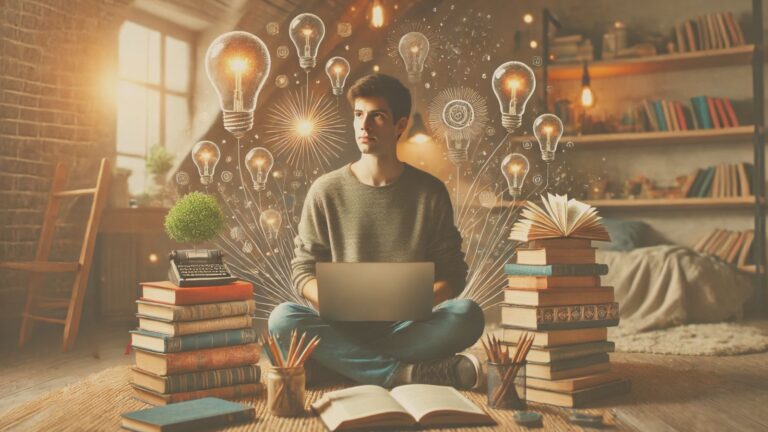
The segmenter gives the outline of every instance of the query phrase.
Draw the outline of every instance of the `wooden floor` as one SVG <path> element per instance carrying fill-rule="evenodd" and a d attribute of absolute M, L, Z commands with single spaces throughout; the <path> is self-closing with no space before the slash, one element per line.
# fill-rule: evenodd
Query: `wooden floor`
<path fill-rule="evenodd" d="M 631 394 L 611 401 L 605 401 L 601 405 L 628 429 L 659 432 L 676 431 L 768 431 L 768 353 L 726 357 L 688 357 L 617 353 L 610 356 L 615 369 L 632 380 L 633 390 Z M 0 417 L 9 409 L 52 390 L 71 384 L 90 374 L 112 366 L 132 364 L 133 356 L 124 354 L 128 339 L 128 326 L 88 326 L 81 334 L 75 349 L 68 353 L 60 353 L 61 336 L 60 328 L 36 333 L 29 346 L 20 351 L 13 346 L 0 348 Z"/>

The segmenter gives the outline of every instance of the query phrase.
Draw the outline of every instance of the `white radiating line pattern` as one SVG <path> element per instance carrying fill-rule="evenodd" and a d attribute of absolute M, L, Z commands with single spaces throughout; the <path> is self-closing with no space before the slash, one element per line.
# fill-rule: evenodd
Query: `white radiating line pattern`
<path fill-rule="evenodd" d="M 310 171 L 319 170 L 324 171 L 336 163 L 346 141 L 344 133 L 345 124 L 337 113 L 337 104 L 324 96 L 299 91 L 289 93 L 285 99 L 271 107 L 267 114 L 266 135 L 265 141 L 276 157 L 294 168 Z"/>

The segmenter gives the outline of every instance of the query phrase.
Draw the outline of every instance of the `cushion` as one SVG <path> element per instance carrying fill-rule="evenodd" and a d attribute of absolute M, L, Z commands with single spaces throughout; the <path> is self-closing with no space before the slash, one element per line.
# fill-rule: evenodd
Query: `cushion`
<path fill-rule="evenodd" d="M 627 220 L 604 218 L 601 221 L 607 230 L 611 238 L 611 242 L 594 242 L 593 244 L 598 248 L 604 250 L 627 251 L 642 247 L 651 246 L 656 244 L 654 232 L 650 226 L 644 222 L 635 220 Z"/>

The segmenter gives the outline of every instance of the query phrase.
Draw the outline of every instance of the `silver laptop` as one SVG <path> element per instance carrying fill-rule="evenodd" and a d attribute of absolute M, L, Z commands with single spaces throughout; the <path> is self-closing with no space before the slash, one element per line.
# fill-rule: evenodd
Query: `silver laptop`
<path fill-rule="evenodd" d="M 433 302 L 434 262 L 417 262 L 415 263 L 316 263 L 316 272 L 320 318 L 329 321 L 381 321 L 426 320 L 431 317 Z"/>

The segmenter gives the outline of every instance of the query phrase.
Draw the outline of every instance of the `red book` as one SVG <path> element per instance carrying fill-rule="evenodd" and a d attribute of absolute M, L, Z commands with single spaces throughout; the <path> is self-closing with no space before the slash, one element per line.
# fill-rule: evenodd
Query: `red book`
<path fill-rule="evenodd" d="M 682 104 L 678 102 L 672 102 L 675 113 L 677 117 L 678 123 L 680 130 L 688 130 L 688 127 L 685 118 L 683 110 Z"/>
<path fill-rule="evenodd" d="M 164 376 L 192 372 L 231 368 L 235 367 L 258 364 L 260 355 L 261 345 L 257 343 L 238 345 L 173 353 L 158 353 L 139 349 L 135 349 L 135 361 L 138 368 L 156 375 Z"/>
<path fill-rule="evenodd" d="M 733 127 L 737 127 L 739 126 L 739 122 L 731 103 L 730 99 L 724 98 L 726 99 L 723 99 L 724 108 L 727 114 L 730 121 L 731 126 Z"/>
<path fill-rule="evenodd" d="M 143 299 L 176 305 L 184 305 L 199 304 L 252 299 L 253 295 L 253 287 L 251 283 L 242 281 L 237 281 L 231 284 L 218 286 L 190 287 L 179 287 L 168 281 L 163 281 L 159 282 L 141 282 Z"/>
<path fill-rule="evenodd" d="M 722 128 L 716 110 L 714 102 L 712 97 L 707 96 L 706 99 L 708 109 L 711 119 L 714 128 L 719 129 L 717 128 Z"/>
<path fill-rule="evenodd" d="M 733 127 L 729 122 L 727 117 L 725 111 L 721 98 L 713 98 L 713 99 L 721 124 L 724 128 L 729 127 Z"/>

